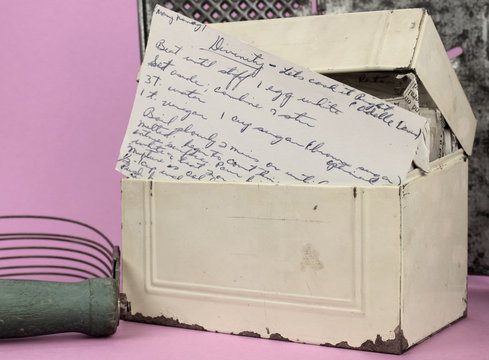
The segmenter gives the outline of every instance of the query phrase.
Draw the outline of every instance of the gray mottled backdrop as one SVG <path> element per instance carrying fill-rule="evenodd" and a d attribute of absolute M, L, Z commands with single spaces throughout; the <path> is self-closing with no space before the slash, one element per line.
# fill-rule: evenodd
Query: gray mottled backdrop
<path fill-rule="evenodd" d="M 488 35 L 489 1 L 479 0 L 438 0 L 426 1 L 404 0 L 393 1 L 387 0 L 317 0 L 320 7 L 326 8 L 326 13 L 338 13 L 381 10 L 388 10 L 404 8 L 425 8 L 433 18 L 445 46 L 447 50 L 459 46 L 463 48 L 463 54 L 456 59 L 455 65 L 457 73 L 478 120 L 478 124 L 473 153 L 470 161 L 469 192 L 469 272 L 489 275 L 489 105 L 489 58 Z M 169 0 L 140 0 L 141 40 L 143 47 L 152 11 L 155 3 L 168 4 Z M 283 0 L 295 15 L 306 15 L 311 13 L 308 0 Z M 170 0 L 175 11 L 180 9 L 191 17 L 202 1 L 191 2 L 187 1 Z M 278 12 L 273 6 L 276 1 L 262 1 L 275 12 L 273 17 L 283 16 L 282 12 Z M 248 13 L 239 10 L 239 16 L 230 20 L 244 20 Z M 192 8 L 187 11 L 183 8 L 184 3 L 192 4 Z M 256 0 L 246 0 L 252 6 L 256 6 Z M 295 2 L 297 9 L 291 7 Z M 222 22 L 223 18 L 215 20 Z"/>

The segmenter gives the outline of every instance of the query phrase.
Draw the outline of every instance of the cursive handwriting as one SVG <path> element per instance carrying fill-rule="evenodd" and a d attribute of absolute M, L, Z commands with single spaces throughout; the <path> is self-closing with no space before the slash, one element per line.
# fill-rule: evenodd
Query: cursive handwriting
<path fill-rule="evenodd" d="M 176 22 L 177 21 L 184 23 L 193 27 L 193 31 L 196 32 L 200 30 L 200 31 L 204 31 L 206 29 L 206 25 L 190 19 L 181 15 L 177 14 L 176 18 Z"/>
<path fill-rule="evenodd" d="M 169 92 L 174 92 L 184 96 L 190 99 L 192 99 L 196 100 L 201 103 L 207 103 L 200 96 L 204 95 L 200 93 L 196 90 L 198 89 L 181 90 L 172 86 L 169 86 L 168 89 Z"/>
<path fill-rule="evenodd" d="M 217 63 L 217 61 L 208 59 L 209 58 L 198 57 L 197 60 L 192 58 L 188 56 L 186 56 L 182 58 L 184 60 L 191 63 L 198 65 L 205 68 L 209 68 L 213 66 Z"/>
<path fill-rule="evenodd" d="M 176 66 L 173 63 L 173 59 L 171 59 L 167 61 L 159 61 L 159 55 L 157 54 L 152 61 L 148 63 L 148 66 L 153 67 L 155 67 L 163 71 L 165 71 L 168 67 L 172 66 Z"/>
<path fill-rule="evenodd" d="M 176 55 L 182 50 L 182 46 L 174 45 L 171 48 L 166 45 L 166 40 L 164 39 L 160 39 L 156 44 L 156 48 L 161 51 L 166 52 L 164 53 Z"/>
<path fill-rule="evenodd" d="M 280 102 L 279 107 L 282 108 L 288 103 L 290 99 L 294 96 L 292 92 L 289 91 L 287 92 L 283 90 L 274 88 L 274 85 L 270 85 L 264 90 L 274 93 L 274 95 L 271 100 L 274 101 L 280 100 Z"/>
<path fill-rule="evenodd" d="M 144 110 L 142 116 L 151 119 L 155 121 L 160 122 L 165 125 L 169 125 L 177 119 L 178 117 L 175 116 L 167 120 L 165 120 L 163 116 L 156 116 L 155 113 L 156 110 L 155 107 L 149 107 Z"/>
<path fill-rule="evenodd" d="M 263 52 L 171 10 L 156 6 L 137 91 L 129 125 L 119 156 L 117 167 L 123 174 L 138 178 L 202 181 L 285 182 L 304 184 L 350 184 L 399 185 L 413 155 L 424 124 L 417 118 L 387 102 L 329 78 Z"/>
<path fill-rule="evenodd" d="M 254 108 L 258 108 L 259 109 L 263 107 L 258 103 L 254 103 L 246 99 L 251 98 L 250 93 L 247 92 L 239 96 L 234 96 L 224 90 L 219 86 L 215 88 L 214 87 L 214 92 L 218 94 L 220 94 L 230 99 L 241 102 L 250 106 Z"/>
<path fill-rule="evenodd" d="M 279 71 L 279 73 L 297 80 L 304 80 L 304 77 L 302 76 L 303 72 L 302 70 L 297 70 L 293 67 L 284 67 L 283 70 Z"/>
<path fill-rule="evenodd" d="M 287 114 L 278 114 L 277 116 L 285 119 L 289 119 L 301 124 L 305 125 L 309 127 L 315 127 L 315 125 L 311 124 L 310 121 L 312 120 L 316 121 L 316 119 L 310 116 L 309 116 L 307 112 L 304 112 L 300 113 L 294 112 L 294 114 L 293 115 Z"/>
<path fill-rule="evenodd" d="M 184 75 L 180 73 L 176 70 L 172 70 L 170 74 L 171 76 L 175 76 L 188 82 L 194 85 L 201 87 L 205 86 L 204 85 L 198 81 L 198 75 L 196 74 L 189 76 Z"/>
<path fill-rule="evenodd" d="M 225 88 L 226 90 L 230 90 L 229 89 L 234 91 L 242 82 L 248 78 L 253 77 L 254 73 L 247 70 L 240 71 L 237 67 L 233 66 L 233 67 L 229 68 L 226 70 L 219 70 L 218 73 L 230 76 L 230 79 Z"/>
<path fill-rule="evenodd" d="M 208 118 L 203 114 L 195 110 L 186 108 L 181 106 L 177 105 L 171 101 L 163 99 L 161 102 L 161 106 L 164 107 L 169 107 L 178 110 L 186 114 L 179 120 L 183 121 L 186 120 L 192 115 L 204 120 L 208 120 Z"/>
<path fill-rule="evenodd" d="M 326 110 L 335 115 L 339 115 L 343 113 L 344 112 L 338 109 L 338 104 L 331 101 L 327 98 L 323 97 L 318 100 L 312 100 L 305 97 L 301 97 L 303 98 L 298 99 L 298 101 L 313 105 Z"/>
<path fill-rule="evenodd" d="M 242 65 L 249 67 L 253 70 L 253 76 L 256 76 L 264 66 L 263 58 L 263 54 L 259 53 L 254 53 L 250 55 L 242 55 L 236 50 L 232 50 L 225 48 L 224 44 L 225 38 L 218 34 L 217 38 L 207 49 L 201 48 L 201 50 L 207 50 L 217 54 L 220 56 Z"/>

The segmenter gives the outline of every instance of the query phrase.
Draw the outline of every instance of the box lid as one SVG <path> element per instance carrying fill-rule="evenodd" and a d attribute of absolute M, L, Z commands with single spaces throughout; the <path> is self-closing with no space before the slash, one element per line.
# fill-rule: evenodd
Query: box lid
<path fill-rule="evenodd" d="M 364 71 L 378 71 L 411 70 L 415 72 L 443 115 L 467 154 L 471 155 L 477 122 L 464 92 L 450 62 L 432 19 L 424 9 L 405 9 L 401 10 L 315 16 L 213 24 L 212 26 L 263 50 L 320 73 L 340 73 Z"/>

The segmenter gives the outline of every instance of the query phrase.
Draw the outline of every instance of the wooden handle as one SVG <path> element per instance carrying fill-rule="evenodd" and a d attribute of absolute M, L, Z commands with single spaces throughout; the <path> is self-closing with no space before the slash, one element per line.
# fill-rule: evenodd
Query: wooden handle
<path fill-rule="evenodd" d="M 66 283 L 30 280 L 0 280 L 0 338 L 10 338 L 69 332 L 78 332 L 93 336 L 108 336 L 114 334 L 119 323 L 118 300 L 118 287 L 115 280 L 111 278 L 94 278 L 75 283 Z"/>

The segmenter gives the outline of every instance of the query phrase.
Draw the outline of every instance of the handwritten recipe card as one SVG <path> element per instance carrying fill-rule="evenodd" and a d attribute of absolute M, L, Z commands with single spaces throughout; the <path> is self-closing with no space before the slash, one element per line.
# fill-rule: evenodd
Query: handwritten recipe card
<path fill-rule="evenodd" d="M 146 52 L 141 69 L 139 84 L 129 124 L 117 164 L 117 170 L 132 178 L 180 180 L 361 185 L 400 185 L 406 176 L 417 147 L 426 119 L 324 76 L 283 60 L 158 5 L 154 13 Z"/>

